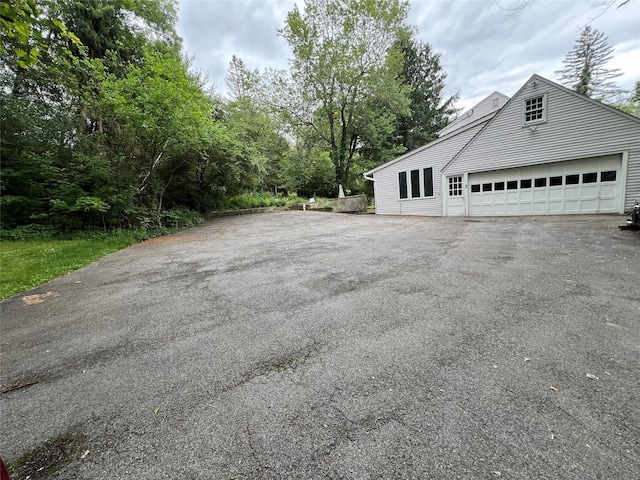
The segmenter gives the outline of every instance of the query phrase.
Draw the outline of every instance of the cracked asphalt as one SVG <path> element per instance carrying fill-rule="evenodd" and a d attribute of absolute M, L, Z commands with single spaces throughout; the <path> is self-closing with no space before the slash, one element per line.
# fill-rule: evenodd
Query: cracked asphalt
<path fill-rule="evenodd" d="M 89 266 L 1 303 L 1 416 L 0 455 L 8 463 L 62 435 L 79 435 L 85 452 L 41 478 L 100 479 L 424 479 L 565 478 L 588 479 L 638 479 L 640 473 L 640 234 L 618 229 L 625 216 L 590 216 L 460 219 L 331 214 L 314 212 L 279 212 L 217 219 L 176 235 L 148 241 L 110 255 Z"/>

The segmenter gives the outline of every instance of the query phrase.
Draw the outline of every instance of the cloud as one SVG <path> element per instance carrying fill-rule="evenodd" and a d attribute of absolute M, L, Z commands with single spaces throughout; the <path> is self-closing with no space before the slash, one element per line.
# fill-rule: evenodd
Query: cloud
<path fill-rule="evenodd" d="M 469 107 L 496 90 L 511 96 L 534 72 L 555 81 L 555 70 L 562 68 L 562 60 L 578 38 L 581 28 L 600 13 L 593 0 L 555 1 L 538 0 L 524 9 L 508 9 L 521 4 L 519 0 L 461 1 L 434 1 L 412 0 L 407 23 L 418 28 L 418 39 L 432 45 L 434 50 L 442 54 L 441 61 L 448 75 L 446 94 L 450 95 L 459 91 L 462 97 L 461 106 Z M 287 68 L 290 49 L 276 31 L 284 26 L 287 13 L 297 4 L 302 9 L 303 0 L 179 0 L 179 17 L 178 30 L 184 41 L 184 48 L 188 55 L 195 55 L 194 67 L 209 74 L 210 80 L 222 94 L 226 92 L 224 77 L 232 54 L 240 57 L 250 69 Z M 608 36 L 609 42 L 615 49 L 615 57 L 608 67 L 621 69 L 626 73 L 617 79 L 622 88 L 631 89 L 635 81 L 640 80 L 640 23 L 638 19 L 640 0 L 632 0 L 622 8 L 611 8 L 589 24 Z"/>
<path fill-rule="evenodd" d="M 243 1 L 223 0 L 180 0 L 179 5 L 178 33 L 183 37 L 183 47 L 188 56 L 195 55 L 194 67 L 209 75 L 210 81 L 220 92 L 225 93 L 224 79 L 231 56 L 235 55 L 243 60 L 249 69 L 286 68 L 289 49 L 285 41 L 277 35 L 277 30 L 282 27 L 288 11 L 293 8 L 294 2 L 282 1 L 247 0 Z"/>

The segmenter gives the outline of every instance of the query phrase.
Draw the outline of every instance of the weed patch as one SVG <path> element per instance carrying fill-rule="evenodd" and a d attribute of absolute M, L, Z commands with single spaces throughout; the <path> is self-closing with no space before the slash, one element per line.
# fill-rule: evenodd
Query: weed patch
<path fill-rule="evenodd" d="M 45 442 L 34 449 L 26 453 L 16 460 L 7 466 L 12 479 L 17 480 L 27 479 L 34 480 L 48 478 L 53 475 L 61 468 L 80 458 L 87 449 L 87 439 L 85 435 L 78 433 L 68 432 L 52 440 Z"/>
<path fill-rule="evenodd" d="M 260 193 L 254 193 L 246 194 L 225 198 L 218 206 L 219 210 L 231 210 L 257 208 L 268 207 L 282 207 L 289 206 L 306 201 L 295 194 L 285 195 L 278 195 L 276 196 L 269 192 L 262 192 Z"/>

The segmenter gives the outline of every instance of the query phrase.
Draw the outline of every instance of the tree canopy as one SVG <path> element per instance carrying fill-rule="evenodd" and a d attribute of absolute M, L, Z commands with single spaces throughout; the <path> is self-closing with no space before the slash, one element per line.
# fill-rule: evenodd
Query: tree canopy
<path fill-rule="evenodd" d="M 444 128 L 458 111 L 455 107 L 455 103 L 459 98 L 458 93 L 444 100 L 443 95 L 447 75 L 440 63 L 440 54 L 433 52 L 432 47 L 428 44 L 417 42 L 412 37 L 403 37 L 397 46 L 403 54 L 403 64 L 401 74 L 405 85 L 411 88 L 409 95 L 410 102 L 408 114 L 399 116 L 397 120 L 397 131 L 404 146 L 407 150 L 412 150 L 423 145 L 437 138 L 437 132 Z"/>
<path fill-rule="evenodd" d="M 307 126 L 325 144 L 335 168 L 336 184 L 348 185 L 350 171 L 365 144 L 374 145 L 379 152 L 398 153 L 398 149 L 384 143 L 398 114 L 408 113 L 407 89 L 399 77 L 402 61 L 399 51 L 393 48 L 406 28 L 404 23 L 408 10 L 408 2 L 398 0 L 307 0 L 303 13 L 296 7 L 289 13 L 285 27 L 280 32 L 290 45 L 293 52 L 288 86 L 292 103 L 284 106 L 300 126 Z"/>
<path fill-rule="evenodd" d="M 0 143 L 0 199 L 2 230 L 36 229 L 42 226 L 59 230 L 139 228 L 150 229 L 194 222 L 200 214 L 223 205 L 226 198 L 246 192 L 297 192 L 308 196 L 336 194 L 339 184 L 354 192 L 366 189 L 360 173 L 432 139 L 454 113 L 456 97 L 443 98 L 446 76 L 437 53 L 412 37 L 415 32 L 405 24 L 408 8 L 407 0 L 307 0 L 303 10 L 294 7 L 280 33 L 293 48 L 289 71 L 252 71 L 239 56 L 232 56 L 226 78 L 230 98 L 223 98 L 208 86 L 205 77 L 192 69 L 176 30 L 177 11 L 175 0 L 10 0 L 0 3 Z"/>

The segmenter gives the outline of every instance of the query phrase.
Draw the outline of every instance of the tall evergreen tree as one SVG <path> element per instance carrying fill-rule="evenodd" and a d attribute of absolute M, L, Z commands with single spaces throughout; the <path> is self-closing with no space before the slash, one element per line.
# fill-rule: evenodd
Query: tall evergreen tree
<path fill-rule="evenodd" d="M 231 100 L 240 100 L 247 96 L 252 85 L 252 77 L 255 73 L 248 70 L 244 62 L 238 57 L 232 54 L 232 58 L 227 69 L 227 73 L 225 77 L 225 81 Z"/>
<path fill-rule="evenodd" d="M 437 132 L 447 125 L 451 117 L 457 113 L 455 103 L 459 98 L 458 93 L 446 99 L 442 96 L 447 76 L 440 63 L 440 54 L 433 52 L 430 45 L 408 38 L 402 40 L 399 45 L 404 58 L 402 74 L 405 84 L 411 88 L 410 97 L 410 114 L 401 116 L 397 123 L 398 134 L 401 142 L 408 150 L 412 150 L 433 140 L 437 137 Z"/>
<path fill-rule="evenodd" d="M 563 62 L 564 68 L 555 72 L 558 76 L 559 82 L 581 94 L 603 101 L 611 99 L 622 92 L 613 79 L 623 74 L 619 69 L 612 69 L 606 68 L 606 64 L 612 59 L 614 48 L 608 44 L 608 38 L 596 29 L 593 29 L 589 26 L 585 26 L 571 51 L 566 56 Z"/>

